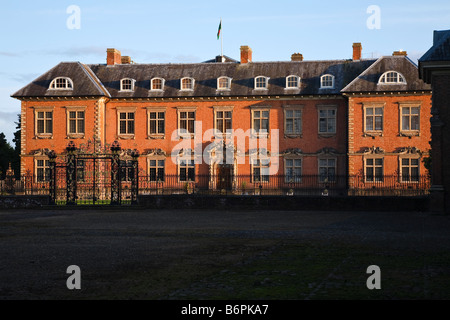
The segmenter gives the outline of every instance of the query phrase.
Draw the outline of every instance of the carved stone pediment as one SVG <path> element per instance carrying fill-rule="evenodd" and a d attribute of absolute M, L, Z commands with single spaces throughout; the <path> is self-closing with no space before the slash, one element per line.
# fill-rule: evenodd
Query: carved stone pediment
<path fill-rule="evenodd" d="M 287 149 L 281 152 L 280 155 L 283 156 L 291 156 L 289 155 L 295 156 L 302 155 L 303 153 L 303 151 L 301 149 L 297 148 L 290 148 L 292 149 Z"/>
<path fill-rule="evenodd" d="M 338 151 L 335 149 L 330 147 L 326 147 L 321 149 L 316 153 L 319 155 L 333 155 L 338 154 Z"/>
<path fill-rule="evenodd" d="M 373 146 L 374 147 L 366 148 L 364 151 L 365 154 L 384 154 L 385 152 L 382 148 Z"/>
<path fill-rule="evenodd" d="M 143 154 L 143 155 L 150 156 L 167 156 L 166 152 L 164 150 L 157 148 L 153 149 L 146 149 Z"/>
<path fill-rule="evenodd" d="M 408 146 L 408 147 L 401 148 L 398 152 L 398 153 L 403 154 L 420 155 L 422 154 L 422 151 L 419 149 L 415 147 Z"/>
<path fill-rule="evenodd" d="M 48 155 L 51 150 L 47 148 L 42 148 L 40 149 L 32 150 L 30 153 L 30 155 L 37 156 L 48 156 Z"/>

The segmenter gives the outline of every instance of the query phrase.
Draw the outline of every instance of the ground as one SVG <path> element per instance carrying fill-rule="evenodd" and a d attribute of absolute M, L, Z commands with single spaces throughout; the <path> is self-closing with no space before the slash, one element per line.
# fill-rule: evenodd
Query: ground
<path fill-rule="evenodd" d="M 119 209 L 37 210 L 0 210 L 0 299 L 109 299 L 187 300 L 260 299 L 276 300 L 369 299 L 450 299 L 450 216 L 416 212 L 339 212 L 160 210 L 135 209 L 123 207 Z M 70 265 L 79 265 L 81 272 L 81 290 L 68 290 L 66 284 L 69 275 L 65 272 Z M 367 268 L 372 265 L 380 266 L 381 273 L 381 290 L 368 290 L 366 283 L 368 277 Z"/>

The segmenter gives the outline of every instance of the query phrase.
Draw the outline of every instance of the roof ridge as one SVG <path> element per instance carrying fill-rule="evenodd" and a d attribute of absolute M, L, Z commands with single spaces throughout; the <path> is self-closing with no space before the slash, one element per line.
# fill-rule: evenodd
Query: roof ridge
<path fill-rule="evenodd" d="M 80 62 L 77 63 L 82 67 L 83 70 L 88 76 L 95 85 L 99 91 L 103 92 L 105 94 L 109 97 L 111 97 L 111 95 L 108 90 L 104 87 L 103 83 L 98 78 L 92 70 L 86 65 Z"/>

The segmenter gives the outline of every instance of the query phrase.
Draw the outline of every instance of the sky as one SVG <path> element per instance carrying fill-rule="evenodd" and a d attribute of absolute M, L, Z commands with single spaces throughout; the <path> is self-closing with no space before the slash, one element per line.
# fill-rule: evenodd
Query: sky
<path fill-rule="evenodd" d="M 235 59 L 240 59 L 240 45 L 249 45 L 253 51 L 253 61 L 288 61 L 293 53 L 302 53 L 305 60 L 351 59 L 353 42 L 362 42 L 363 58 L 376 58 L 400 50 L 407 51 L 410 58 L 415 62 L 432 46 L 433 30 L 450 30 L 450 4 L 449 0 L 407 1 L 364 0 L 318 1 L 293 0 L 225 1 L 179 1 L 91 0 L 2 1 L 0 15 L 0 132 L 4 132 L 8 140 L 12 141 L 21 102 L 10 96 L 59 63 L 65 61 L 78 61 L 89 64 L 106 63 L 106 48 L 116 48 L 137 63 L 185 63 L 206 61 L 220 54 L 223 40 L 223 54 Z M 222 18 L 222 40 L 217 40 L 218 26 Z"/>

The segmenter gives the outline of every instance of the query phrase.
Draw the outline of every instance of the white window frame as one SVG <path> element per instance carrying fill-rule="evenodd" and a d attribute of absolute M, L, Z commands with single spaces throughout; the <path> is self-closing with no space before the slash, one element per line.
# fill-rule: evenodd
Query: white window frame
<path fill-rule="evenodd" d="M 254 89 L 257 90 L 268 90 L 268 83 L 270 78 L 265 76 L 256 76 L 254 80 Z M 264 79 L 264 87 L 257 87 L 258 81 L 260 79 Z"/>
<path fill-rule="evenodd" d="M 400 182 L 405 183 L 418 183 L 420 180 L 420 170 L 421 164 L 420 166 L 421 159 L 420 155 L 405 155 L 403 156 L 399 156 L 399 170 Z M 414 167 L 417 167 L 417 180 L 412 180 L 411 169 Z M 403 170 L 404 166 L 408 168 L 408 174 L 409 180 L 404 180 L 403 175 Z M 411 163 L 411 160 L 415 160 L 418 162 L 417 166 L 413 166 Z M 403 160 L 409 160 L 409 162 L 408 166 L 403 165 Z"/>
<path fill-rule="evenodd" d="M 317 106 L 318 126 L 318 134 L 321 136 L 333 136 L 337 134 L 338 116 L 338 110 L 337 106 L 333 105 L 328 106 L 326 105 L 319 105 Z M 320 121 L 321 117 L 320 115 L 320 111 L 324 111 L 324 110 L 328 111 L 330 110 L 334 110 L 335 112 L 335 118 L 334 116 L 335 122 L 334 127 L 334 131 L 328 131 L 328 120 L 327 121 L 327 131 L 325 132 L 321 132 L 320 129 Z M 326 119 L 330 119 L 327 115 Z"/>
<path fill-rule="evenodd" d="M 220 112 L 226 113 L 224 112 L 230 112 L 231 114 L 230 118 L 231 124 L 229 129 L 226 130 L 232 130 L 233 128 L 233 111 L 234 107 L 232 106 L 226 107 L 228 106 L 218 106 L 214 107 L 214 127 L 216 136 L 217 134 L 220 136 L 218 137 L 223 137 L 227 135 L 227 131 L 218 133 L 219 128 L 218 129 L 217 123 L 219 119 L 217 113 Z M 221 118 L 223 122 L 225 122 L 225 118 L 226 120 L 225 113 L 222 118 Z"/>
<path fill-rule="evenodd" d="M 232 78 L 226 76 L 222 76 L 218 78 L 217 79 L 217 90 L 222 91 L 230 91 L 231 89 Z M 222 80 L 225 79 L 226 81 L 226 87 L 221 87 L 220 85 L 220 81 Z"/>
<path fill-rule="evenodd" d="M 270 107 L 257 106 L 251 108 L 251 131 L 253 136 L 260 137 L 268 137 L 270 132 L 270 121 L 271 123 L 270 116 Z M 264 112 L 268 112 L 269 114 L 267 118 L 268 123 L 267 126 L 267 132 L 257 131 L 255 129 L 254 123 L 256 119 L 255 116 L 255 112 L 260 112 L 260 117 L 257 119 L 260 119 L 260 128 L 261 130 L 262 119 L 266 119 L 262 117 L 262 113 Z"/>
<path fill-rule="evenodd" d="M 331 74 L 325 74 L 321 76 L 320 81 L 320 88 L 323 89 L 334 89 L 335 85 L 335 76 Z M 331 85 L 324 85 L 325 79 L 325 78 L 330 77 L 331 79 Z"/>
<path fill-rule="evenodd" d="M 193 138 L 195 134 L 195 124 L 197 117 L 197 108 L 195 107 L 178 107 L 177 110 L 177 126 L 178 136 L 181 137 L 189 137 Z M 193 121 L 193 128 L 194 132 L 189 132 L 189 133 L 181 131 L 181 124 L 182 118 L 181 120 L 181 115 L 182 111 L 187 113 L 186 117 L 187 115 L 186 122 L 187 120 L 186 126 L 187 126 L 186 130 L 188 130 L 189 126 L 189 121 Z M 189 113 L 190 113 L 192 112 L 194 113 L 194 117 L 193 119 L 189 117 Z"/>
<path fill-rule="evenodd" d="M 70 106 L 66 107 L 67 128 L 67 137 L 76 139 L 85 137 L 86 127 L 86 107 L 78 106 Z M 70 132 L 70 123 L 71 119 L 70 114 L 72 112 L 76 112 L 75 124 L 76 128 L 76 132 Z M 84 113 L 83 124 L 84 129 L 82 133 L 81 131 L 80 133 L 79 126 L 78 112 L 82 112 Z"/>
<path fill-rule="evenodd" d="M 298 89 L 300 88 L 300 84 L 301 78 L 299 76 L 295 75 L 288 75 L 290 76 L 286 77 L 286 89 Z M 289 79 L 291 78 L 295 78 L 297 82 L 297 85 L 295 86 L 289 86 Z"/>
<path fill-rule="evenodd" d="M 167 122 L 166 121 L 166 108 L 159 108 L 147 107 L 147 134 L 148 138 L 153 139 L 163 139 L 165 138 L 166 126 Z M 156 121 L 156 133 L 152 133 L 151 131 L 151 127 L 150 122 L 152 121 Z M 159 132 L 159 121 L 160 121 L 163 120 L 164 122 L 164 132 Z M 156 119 L 151 119 L 150 116 L 151 113 L 156 113 Z M 160 116 L 159 113 L 164 113 L 164 117 L 162 120 L 159 116 Z"/>
<path fill-rule="evenodd" d="M 383 103 L 364 103 L 363 106 L 363 112 L 364 118 L 363 129 L 365 134 L 374 135 L 382 135 L 384 131 L 385 125 L 384 127 L 385 113 L 385 104 Z M 382 109 L 382 113 L 381 115 L 382 121 L 382 125 L 381 123 L 382 129 L 380 130 L 375 128 L 375 118 L 381 116 L 375 114 L 375 109 Z M 374 121 L 373 124 L 374 128 L 370 130 L 367 127 L 367 119 L 368 117 L 372 117 Z M 371 107 L 374 111 L 373 115 L 368 115 L 367 113 L 367 109 L 371 109 Z"/>
<path fill-rule="evenodd" d="M 303 127 L 303 105 L 285 105 L 287 106 L 283 106 L 284 116 L 284 136 L 287 137 L 294 138 L 298 137 L 302 137 Z M 288 120 L 287 113 L 289 111 L 293 111 L 294 113 L 292 120 L 293 119 L 294 119 L 293 126 L 293 132 L 287 132 L 287 118 Z M 295 114 L 296 110 L 300 112 L 300 127 L 299 132 L 295 132 L 295 118 L 296 120 Z"/>
<path fill-rule="evenodd" d="M 180 90 L 183 91 L 193 91 L 195 87 L 195 79 L 190 77 L 182 77 L 180 81 Z M 183 83 L 186 80 L 190 80 L 191 82 L 191 84 L 190 88 L 185 88 Z"/>
<path fill-rule="evenodd" d="M 164 91 L 165 83 L 165 79 L 163 78 L 156 77 L 152 79 L 151 80 L 150 90 L 152 91 L 155 91 L 159 92 Z M 161 82 L 161 86 L 160 90 L 159 88 L 154 88 L 154 81 L 156 80 L 160 80 Z"/>
<path fill-rule="evenodd" d="M 406 79 L 400 72 L 392 70 L 391 70 L 382 74 L 379 79 L 378 84 L 379 85 L 395 85 L 402 84 L 406 85 L 407 84 Z M 388 75 L 392 73 L 394 73 L 396 78 L 395 81 L 387 81 L 388 79 Z"/>
<path fill-rule="evenodd" d="M 50 84 L 49 86 L 49 90 L 73 90 L 74 87 L 73 82 L 70 78 L 66 77 L 58 77 L 54 79 L 53 79 Z M 57 87 L 58 84 L 58 80 L 64 80 L 65 82 L 65 83 L 64 87 Z"/>
<path fill-rule="evenodd" d="M 331 183 L 336 182 L 337 178 L 337 158 L 335 157 L 329 157 L 325 156 L 325 157 L 322 156 L 317 159 L 318 163 L 318 175 L 319 183 L 323 183 L 327 182 Z M 324 179 L 322 179 L 322 176 L 320 170 L 322 168 L 327 168 L 327 177 Z M 334 168 L 334 176 L 332 176 L 333 180 L 330 180 L 329 177 L 330 177 L 329 168 Z M 327 161 L 327 165 L 325 167 L 320 165 L 321 160 L 325 160 Z M 329 163 L 330 159 L 334 161 L 334 166 L 330 166 Z"/>
<path fill-rule="evenodd" d="M 34 168 L 35 170 L 34 171 L 37 183 L 38 182 L 50 182 L 48 181 L 52 178 L 48 175 L 50 175 L 50 162 L 48 157 L 41 156 L 34 158 L 34 164 L 35 164 Z M 41 168 L 43 169 L 43 174 L 42 179 L 43 180 L 39 179 L 40 175 L 38 175 L 38 169 Z M 38 161 L 43 161 L 43 166 L 38 166 Z"/>
<path fill-rule="evenodd" d="M 285 157 L 284 162 L 284 168 L 285 182 L 288 183 L 300 183 L 302 182 L 303 168 L 303 157 L 295 157 L 289 156 L 291 157 Z M 292 170 L 293 168 L 293 179 L 289 179 L 289 176 L 287 171 L 288 167 L 287 162 L 289 161 L 293 161 Z M 295 169 L 297 168 L 301 169 L 300 170 L 300 174 L 298 175 L 295 174 Z M 297 166 L 295 162 L 300 160 L 300 166 Z"/>
<path fill-rule="evenodd" d="M 265 157 L 253 156 L 250 158 L 251 168 L 251 179 L 252 183 L 258 184 L 269 183 L 270 179 L 270 173 L 271 161 L 270 157 Z M 260 171 L 258 180 L 255 179 L 255 174 L 254 170 L 258 167 Z M 263 180 L 262 177 L 266 177 Z"/>
<path fill-rule="evenodd" d="M 399 125 L 400 133 L 408 136 L 412 135 L 413 136 L 418 136 L 420 135 L 421 127 L 421 104 L 412 102 L 410 103 L 400 103 L 399 106 Z M 419 129 L 411 129 L 411 118 L 412 120 L 411 108 L 418 108 L 418 115 L 412 115 L 418 117 L 418 121 Z M 403 126 L 403 109 L 406 109 L 404 108 L 408 108 L 410 109 L 409 118 L 409 129 L 404 129 Z"/>
<path fill-rule="evenodd" d="M 181 182 L 195 183 L 196 175 L 196 166 L 195 161 L 193 156 L 189 158 L 187 157 L 182 157 L 177 159 L 177 165 L 178 181 Z M 181 175 L 180 173 L 182 168 L 186 168 L 186 180 L 181 180 Z M 193 169 L 193 180 L 189 180 L 189 169 Z M 186 164 L 182 166 L 181 163 L 183 160 Z"/>
<path fill-rule="evenodd" d="M 124 107 L 120 107 L 118 108 L 117 109 L 117 134 L 118 138 L 123 139 L 133 139 L 135 138 L 137 126 L 136 125 L 136 108 Z M 129 113 L 133 113 L 134 115 L 134 120 L 133 118 L 134 126 L 134 133 L 128 133 L 128 122 L 132 120 L 127 118 Z M 120 130 L 120 125 L 121 121 L 126 121 L 126 129 L 127 133 L 121 133 Z M 126 113 L 127 117 L 126 119 L 120 119 L 120 114 L 122 113 Z"/>
<path fill-rule="evenodd" d="M 35 128 L 35 137 L 42 138 L 51 138 L 53 137 L 55 120 L 54 117 L 54 108 L 52 107 L 36 107 L 34 108 Z M 43 123 L 44 132 L 39 133 L 38 130 L 38 122 L 42 119 Z M 47 117 L 47 113 L 50 112 L 51 114 L 51 130 L 48 130 L 47 121 L 49 120 Z M 44 118 L 38 118 L 40 112 L 44 112 Z"/>
<path fill-rule="evenodd" d="M 385 160 L 384 156 L 365 156 L 363 162 L 364 160 L 364 172 L 365 182 L 368 183 L 379 183 L 384 182 L 385 166 Z M 369 167 L 373 168 L 373 178 L 372 180 L 368 180 L 367 168 Z M 380 166 L 382 170 L 381 179 L 380 181 L 377 177 L 376 171 L 376 168 L 379 168 Z M 377 166 L 376 161 L 381 159 L 382 160 L 382 164 Z M 368 160 L 372 160 L 373 164 L 369 166 L 367 163 Z"/>
<path fill-rule="evenodd" d="M 164 156 L 152 156 L 147 158 L 147 170 L 148 181 L 151 182 L 156 182 L 163 183 L 165 182 L 166 174 L 166 157 Z M 150 171 L 151 169 L 155 169 L 155 176 L 156 180 L 151 180 L 150 177 Z M 159 175 L 159 171 L 162 167 L 162 171 L 163 169 L 162 179 L 159 179 L 162 177 Z M 155 160 L 155 166 L 154 166 L 150 163 Z M 163 165 L 161 167 L 160 162 L 163 161 Z"/>
<path fill-rule="evenodd" d="M 125 79 L 121 79 L 120 84 L 120 91 L 123 92 L 133 92 L 135 88 L 135 84 L 136 80 L 129 78 L 123 78 Z M 125 81 L 129 81 L 131 82 L 130 84 L 131 88 L 129 89 L 124 89 L 124 83 Z"/>

